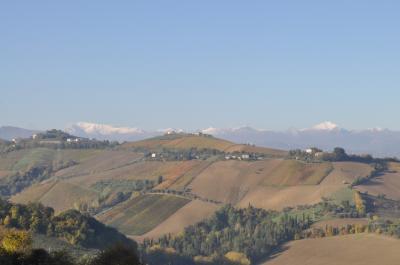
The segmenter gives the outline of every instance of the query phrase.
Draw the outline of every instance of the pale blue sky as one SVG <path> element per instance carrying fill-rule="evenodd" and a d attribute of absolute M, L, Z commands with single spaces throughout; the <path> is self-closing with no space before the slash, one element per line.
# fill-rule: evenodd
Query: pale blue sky
<path fill-rule="evenodd" d="M 226 127 L 245 125 L 267 129 L 304 128 L 325 120 L 334 121 L 343 127 L 355 129 L 377 127 L 399 129 L 400 97 L 400 1 L 359 1 L 355 0 L 319 1 L 227 1 L 88 1 L 1 1 L 0 6 L 0 125 L 13 125 L 34 128 L 63 128 L 66 124 L 78 121 L 87 121 L 153 129 L 172 127 L 194 129 L 211 126 Z"/>

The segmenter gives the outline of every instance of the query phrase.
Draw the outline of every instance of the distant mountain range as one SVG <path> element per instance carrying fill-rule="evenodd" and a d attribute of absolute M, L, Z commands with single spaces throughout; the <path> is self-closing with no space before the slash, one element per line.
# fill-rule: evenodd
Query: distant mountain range
<path fill-rule="evenodd" d="M 123 142 L 124 141 L 135 141 L 144 139 L 162 134 L 162 132 L 148 132 L 138 128 L 122 127 L 117 127 L 109 125 L 104 124 L 100 124 L 85 122 L 79 122 L 66 127 L 65 131 L 69 133 L 80 137 L 91 138 L 95 138 L 99 140 L 106 140 Z"/>
<path fill-rule="evenodd" d="M 345 148 L 349 153 L 368 153 L 377 156 L 395 156 L 400 157 L 400 131 L 394 131 L 380 128 L 361 130 L 349 130 L 342 128 L 331 122 L 324 122 L 307 129 L 291 129 L 284 131 L 261 130 L 250 127 L 230 128 L 210 128 L 198 130 L 192 132 L 200 132 L 213 135 L 217 137 L 239 143 L 248 143 L 260 146 L 282 149 L 286 150 L 298 148 L 302 149 L 313 146 L 326 150 L 330 150 L 338 146 Z M 69 126 L 64 130 L 69 133 L 80 137 L 95 138 L 99 140 L 126 141 L 136 141 L 160 135 L 170 131 L 181 132 L 185 130 L 171 128 L 154 131 L 146 131 L 138 128 L 124 127 L 117 127 L 110 125 L 85 122 L 79 122 Z M 7 126 L 0 127 L 0 138 L 10 140 L 13 138 L 23 138 L 28 137 L 37 132 L 37 131 Z"/>
<path fill-rule="evenodd" d="M 247 143 L 286 150 L 300 148 L 302 149 L 315 146 L 324 150 L 330 150 L 338 146 L 345 148 L 348 152 L 362 154 L 367 153 L 376 156 L 395 156 L 400 157 L 400 131 L 394 131 L 379 128 L 362 130 L 349 130 L 341 128 L 331 122 L 324 122 L 311 128 L 305 129 L 292 129 L 285 131 L 280 131 L 260 130 L 249 127 L 244 127 L 233 129 L 223 129 L 209 128 L 201 131 L 204 133 L 208 133 L 220 138 L 226 139 L 234 142 Z"/>
<path fill-rule="evenodd" d="M 30 137 L 34 134 L 39 132 L 40 131 L 26 129 L 10 126 L 1 126 L 0 129 L 0 139 L 7 140 L 11 140 L 15 138 L 26 138 Z"/>

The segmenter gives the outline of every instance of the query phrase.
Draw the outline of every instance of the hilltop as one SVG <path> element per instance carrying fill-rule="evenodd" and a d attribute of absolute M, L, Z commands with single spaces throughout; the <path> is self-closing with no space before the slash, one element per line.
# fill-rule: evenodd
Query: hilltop
<path fill-rule="evenodd" d="M 244 152 L 249 153 L 256 153 L 280 157 L 286 156 L 287 152 L 282 150 L 259 147 L 247 144 L 238 144 L 212 136 L 212 135 L 200 133 L 195 134 L 183 133 L 176 133 L 168 133 L 164 135 L 151 138 L 135 142 L 124 143 L 121 147 L 136 150 L 159 151 L 163 149 L 182 150 L 195 149 L 202 150 L 206 149 L 215 150 L 226 153 Z"/>
<path fill-rule="evenodd" d="M 41 131 L 27 129 L 11 126 L 1 126 L 0 129 L 0 139 L 2 139 L 10 141 L 13 139 L 22 138 L 28 138 L 32 136 L 32 135 L 40 132 Z"/>

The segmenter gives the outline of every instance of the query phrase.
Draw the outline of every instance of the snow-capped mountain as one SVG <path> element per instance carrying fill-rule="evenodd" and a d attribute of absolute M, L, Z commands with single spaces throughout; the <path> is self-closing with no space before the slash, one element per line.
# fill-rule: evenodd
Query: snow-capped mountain
<path fill-rule="evenodd" d="M 133 141 L 140 140 L 151 137 L 161 134 L 161 132 L 147 132 L 143 130 L 138 128 L 124 127 L 118 127 L 110 125 L 105 124 L 101 124 L 86 122 L 79 122 L 66 127 L 65 131 L 69 133 L 80 137 L 93 138 L 100 140 L 123 141 Z"/>
<path fill-rule="evenodd" d="M 359 130 L 349 130 L 342 128 L 335 124 L 328 121 L 316 125 L 310 128 L 302 129 L 292 129 L 285 131 L 276 131 L 260 130 L 249 127 L 245 127 L 234 129 L 215 129 L 211 130 L 207 129 L 206 131 L 214 136 L 235 142 L 242 143 L 250 143 L 261 146 L 270 147 L 288 150 L 298 148 L 305 148 L 313 146 L 321 148 L 325 150 L 330 150 L 336 147 L 340 146 L 353 153 L 369 153 L 378 156 L 396 156 L 400 157 L 400 132 L 377 128 L 373 129 Z"/>
<path fill-rule="evenodd" d="M 329 131 L 338 130 L 340 129 L 338 125 L 330 121 L 327 121 L 323 122 L 313 126 L 314 127 L 303 129 L 303 131 L 308 131 L 312 130 L 317 131 Z"/>
<path fill-rule="evenodd" d="M 178 128 L 167 128 L 163 129 L 160 129 L 155 132 L 163 134 L 169 133 L 173 133 L 171 132 L 177 133 L 181 133 L 186 132 L 182 129 Z"/>

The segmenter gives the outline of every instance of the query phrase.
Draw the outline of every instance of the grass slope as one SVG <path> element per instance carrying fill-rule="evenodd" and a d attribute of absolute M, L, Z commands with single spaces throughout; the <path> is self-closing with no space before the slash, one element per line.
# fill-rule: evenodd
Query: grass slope
<path fill-rule="evenodd" d="M 388 198 L 396 200 L 400 200 L 400 163 L 389 163 L 389 170 L 382 175 L 374 178 L 365 184 L 356 187 L 356 189 L 362 192 L 367 192 L 372 195 L 384 195 Z"/>
<path fill-rule="evenodd" d="M 320 183 L 333 169 L 331 163 L 304 163 L 299 161 L 293 160 L 285 160 L 277 167 L 271 172 L 269 177 L 264 180 L 263 184 L 269 186 L 283 186 L 306 185 L 315 185 Z"/>
<path fill-rule="evenodd" d="M 278 192 L 282 191 L 284 188 L 299 187 L 306 193 L 324 179 L 332 169 L 331 163 L 323 163 L 307 164 L 297 161 L 277 159 L 266 160 L 253 162 L 237 161 L 219 161 L 212 164 L 198 175 L 189 186 L 195 193 L 203 197 L 212 199 L 223 202 L 236 204 L 246 196 L 261 189 L 265 189 L 265 192 L 261 192 L 246 203 L 261 202 L 270 195 L 271 190 Z M 322 196 L 318 194 L 318 200 Z M 305 187 L 310 186 L 311 188 Z"/>
<path fill-rule="evenodd" d="M 182 207 L 160 224 L 150 231 L 140 236 L 133 237 L 136 241 L 140 241 L 146 238 L 156 239 L 163 235 L 168 234 L 177 234 L 183 231 L 186 226 L 192 225 L 205 219 L 211 217 L 214 212 L 217 211 L 220 206 L 211 203 L 205 202 L 198 200 L 193 200 Z"/>
<path fill-rule="evenodd" d="M 34 166 L 42 166 L 51 165 L 56 168 L 60 163 L 65 162 L 72 160 L 79 163 L 83 161 L 87 158 L 99 152 L 99 150 L 58 150 L 46 148 L 35 148 L 31 149 L 25 149 L 3 154 L 0 155 L 0 172 L 7 172 L 9 175 L 18 171 L 25 171 Z"/>
<path fill-rule="evenodd" d="M 130 200 L 96 217 L 101 221 L 116 228 L 120 231 L 128 235 L 141 235 L 149 231 L 165 220 L 183 206 L 191 201 L 187 199 L 170 195 L 152 195 L 143 195 Z"/>
<path fill-rule="evenodd" d="M 39 202 L 47 206 L 54 208 L 57 213 L 73 208 L 75 203 L 81 201 L 92 201 L 98 197 L 98 195 L 94 190 L 88 189 L 83 186 L 76 185 L 63 181 L 52 180 L 36 184 L 11 198 L 11 202 L 18 203 Z"/>
<path fill-rule="evenodd" d="M 331 198 L 340 203 L 341 201 L 345 200 L 352 201 L 352 191 L 348 188 L 349 184 L 358 177 L 368 175 L 372 169 L 369 165 L 365 164 L 350 162 L 336 162 L 331 164 L 333 168 L 327 176 L 323 177 L 322 181 L 315 181 L 321 178 L 308 178 L 314 180 L 316 184 L 312 185 L 275 186 L 260 186 L 256 187 L 246 194 L 239 204 L 239 206 L 246 207 L 250 202 L 253 206 L 268 209 L 273 209 L 280 210 L 286 207 L 293 207 L 297 205 L 310 205 L 320 202 L 323 197 Z M 301 180 L 303 174 L 297 173 L 296 172 L 297 178 L 289 178 L 290 182 Z M 287 171 L 279 169 L 279 173 Z M 320 168 L 315 172 L 323 172 Z"/>
<path fill-rule="evenodd" d="M 316 265 L 374 265 L 378 264 L 391 265 L 395 265 L 399 264 L 400 256 L 400 240 L 372 234 L 358 234 L 352 235 L 340 236 L 316 239 L 310 239 L 294 241 L 287 244 L 282 248 L 285 249 L 261 265 L 284 265 L 293 264 Z"/>
<path fill-rule="evenodd" d="M 135 142 L 125 143 L 121 148 L 144 148 L 154 150 L 165 148 L 176 149 L 188 149 L 192 148 L 203 149 L 214 149 L 218 150 L 223 151 L 229 147 L 234 145 L 234 143 L 224 140 L 213 137 L 192 135 L 190 134 L 172 134 L 170 135 L 166 135 L 140 141 Z"/>

